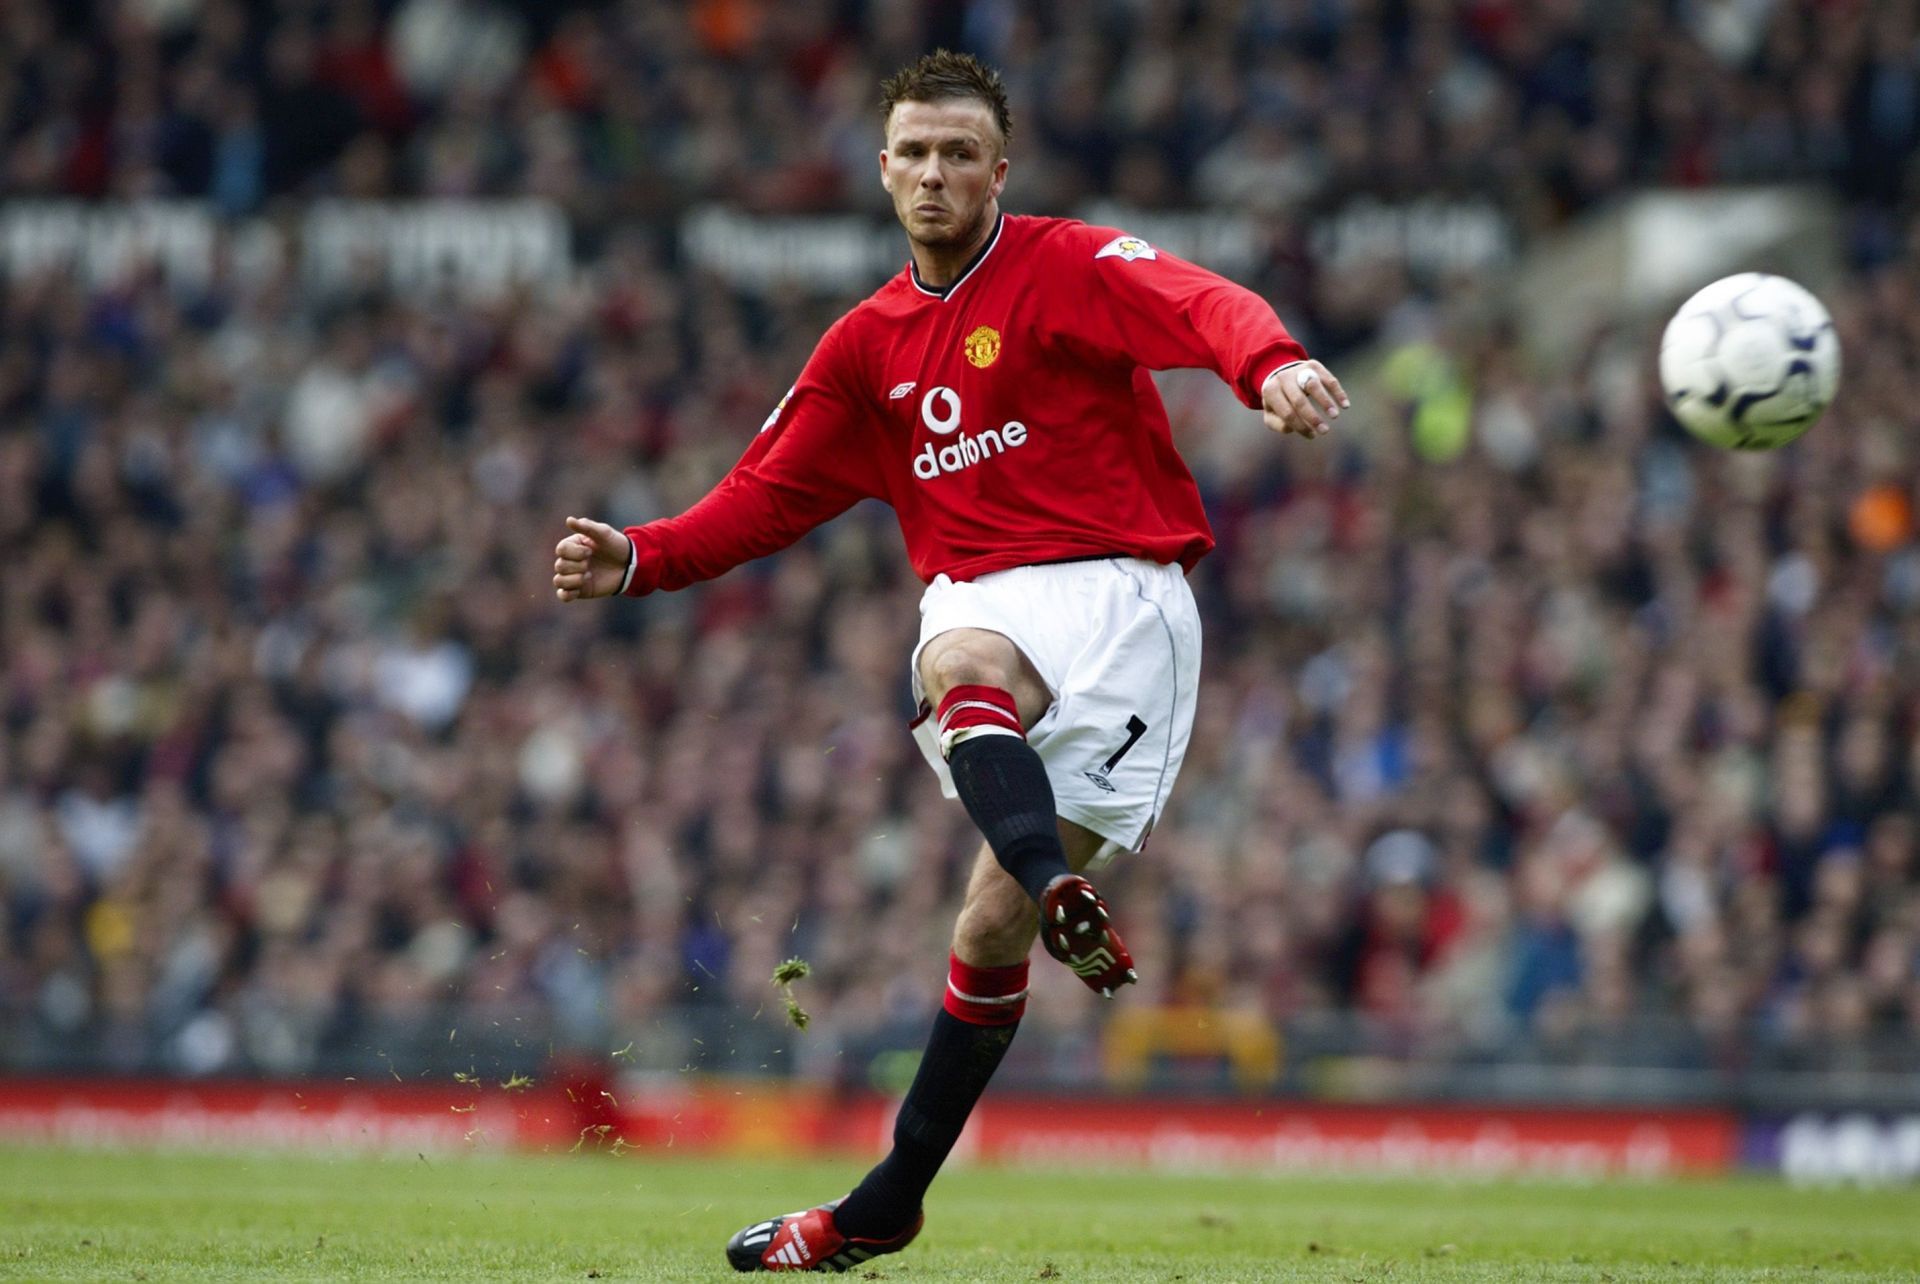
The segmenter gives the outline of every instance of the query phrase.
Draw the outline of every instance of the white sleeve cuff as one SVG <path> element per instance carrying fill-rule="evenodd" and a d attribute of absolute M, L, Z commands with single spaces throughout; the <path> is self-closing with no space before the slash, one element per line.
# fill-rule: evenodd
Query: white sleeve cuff
<path fill-rule="evenodd" d="M 1296 365 L 1304 364 L 1304 359 L 1287 362 L 1275 367 L 1262 381 L 1259 386 L 1263 396 L 1266 385 L 1278 374 Z"/>
<path fill-rule="evenodd" d="M 625 574 L 618 591 L 618 595 L 625 595 L 633 580 L 637 567 L 637 546 L 629 535 L 629 558 Z"/>

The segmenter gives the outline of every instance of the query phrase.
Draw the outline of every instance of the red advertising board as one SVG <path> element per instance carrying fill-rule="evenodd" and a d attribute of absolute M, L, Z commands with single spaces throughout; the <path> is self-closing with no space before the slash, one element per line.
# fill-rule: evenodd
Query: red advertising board
<path fill-rule="evenodd" d="M 1176 1170 L 1352 1170 L 1378 1172 L 1556 1175 L 1570 1177 L 1725 1172 L 1738 1156 L 1738 1127 L 1732 1114 L 1712 1111 L 1618 1110 L 1452 1106 L 1357 1106 L 1271 1102 L 1088 1101 L 1070 1105 L 1022 1100 L 988 1100 L 976 1115 L 962 1144 L 979 1159 L 1018 1164 L 1085 1163 L 1094 1156 L 1114 1165 Z"/>
<path fill-rule="evenodd" d="M 163 1080 L 57 1080 L 0 1078 L 0 1139 L 54 1142 L 76 1146 L 145 1144 L 194 1148 L 281 1147 L 393 1150 L 510 1146 L 565 1134 L 572 1122 L 571 1110 L 549 1092 L 524 1094 L 452 1083 L 437 1085 L 370 1082 L 187 1082 Z"/>
<path fill-rule="evenodd" d="M 834 1153 L 878 1154 L 888 1141 L 892 1101 L 758 1080 L 603 1081 L 578 1077 L 507 1091 L 495 1085 L 371 1083 L 186 1083 L 163 1081 L 0 1080 L 0 1138 L 111 1145 L 340 1147 L 395 1150 L 517 1147 L 548 1150 L 658 1148 L 743 1155 Z M 1278 1102 L 990 1096 L 978 1109 L 956 1153 L 960 1158 L 1028 1166 L 1104 1164 L 1178 1171 L 1352 1171 L 1585 1177 L 1618 1174 L 1649 1176 L 1727 1171 L 1739 1158 L 1738 1120 L 1727 1112 L 1432 1106 L 1353 1106 Z"/>

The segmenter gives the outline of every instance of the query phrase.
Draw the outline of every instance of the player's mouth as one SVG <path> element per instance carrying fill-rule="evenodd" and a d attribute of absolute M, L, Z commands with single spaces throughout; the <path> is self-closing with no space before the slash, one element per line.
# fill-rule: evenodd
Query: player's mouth
<path fill-rule="evenodd" d="M 922 203 L 915 206 L 915 213 L 924 217 L 946 215 L 949 211 L 943 206 L 931 203 Z"/>

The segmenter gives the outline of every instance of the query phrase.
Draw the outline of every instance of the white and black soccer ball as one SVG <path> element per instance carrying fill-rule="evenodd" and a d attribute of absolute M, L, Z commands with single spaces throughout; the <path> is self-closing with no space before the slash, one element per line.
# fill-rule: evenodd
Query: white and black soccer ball
<path fill-rule="evenodd" d="M 1835 396 L 1840 370 L 1839 346 L 1830 315 L 1817 298 L 1795 282 L 1779 276 L 1751 272 L 1728 276 L 1702 288 L 1683 303 L 1668 324 L 1662 338 L 1659 369 L 1667 404 L 1680 423 L 1698 438 L 1719 447 L 1749 450 L 1771 449 L 1795 440 L 1817 421 Z"/>

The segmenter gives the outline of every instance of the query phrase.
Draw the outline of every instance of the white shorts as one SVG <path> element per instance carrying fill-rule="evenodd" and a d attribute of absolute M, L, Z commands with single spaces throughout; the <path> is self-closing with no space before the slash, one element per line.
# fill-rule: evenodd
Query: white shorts
<path fill-rule="evenodd" d="M 1047 767 L 1059 815 L 1108 839 L 1096 860 L 1143 847 L 1167 799 L 1184 759 L 1194 717 L 1201 648 L 1198 612 L 1181 567 L 1116 556 L 1108 559 L 1019 567 L 960 582 L 937 576 L 922 595 L 920 635 L 911 660 L 913 692 L 922 707 L 913 734 L 948 799 L 957 796 L 919 680 L 919 654 L 932 638 L 955 629 L 984 629 L 1004 635 L 1031 661 L 1054 700 L 1026 737 Z"/>

